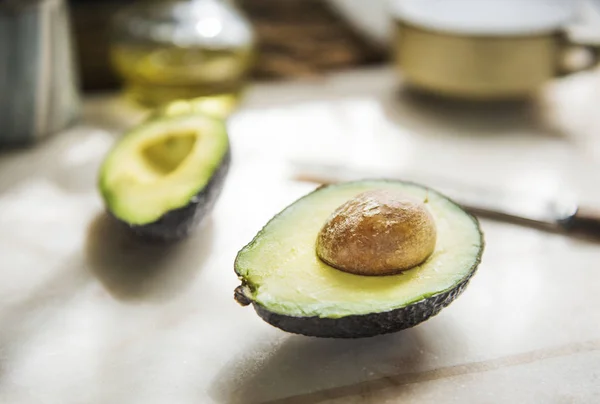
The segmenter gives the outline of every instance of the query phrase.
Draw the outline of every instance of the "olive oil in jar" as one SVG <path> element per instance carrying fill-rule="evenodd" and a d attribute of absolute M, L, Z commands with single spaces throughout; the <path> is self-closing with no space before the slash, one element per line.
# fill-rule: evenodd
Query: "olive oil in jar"
<path fill-rule="evenodd" d="M 252 28 L 242 15 L 229 3 L 222 0 L 155 0 L 140 2 L 120 13 L 115 20 L 111 53 L 113 66 L 122 79 L 126 94 L 137 103 L 149 107 L 160 107 L 176 101 L 200 102 L 208 105 L 219 114 L 226 115 L 235 107 L 247 80 L 252 64 L 254 48 Z"/>

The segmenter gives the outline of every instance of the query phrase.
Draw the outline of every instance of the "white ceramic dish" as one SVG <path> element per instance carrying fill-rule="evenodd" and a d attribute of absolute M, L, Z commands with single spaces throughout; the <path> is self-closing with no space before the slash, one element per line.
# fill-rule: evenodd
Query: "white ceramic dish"
<path fill-rule="evenodd" d="M 461 8 L 469 7 L 468 3 L 474 4 L 476 8 L 481 9 L 489 0 L 347 0 L 328 0 L 329 4 L 358 31 L 377 46 L 389 46 L 392 36 L 392 23 L 395 13 L 404 10 L 410 17 L 427 24 L 435 24 L 440 23 L 444 25 L 455 26 L 459 21 L 452 22 L 449 18 L 442 15 L 441 11 L 453 7 L 449 4 L 455 2 L 462 3 Z M 600 19 L 600 0 L 548 0 L 542 0 L 541 8 L 545 8 L 547 13 L 543 19 L 539 19 L 533 27 L 531 25 L 527 28 L 546 28 L 559 24 L 565 17 L 565 10 L 573 9 L 577 20 L 586 20 L 581 23 L 594 24 Z M 533 9 L 540 0 L 499 0 L 490 0 L 498 3 L 501 8 L 508 9 L 511 3 L 516 3 L 528 10 Z M 512 23 L 512 30 L 524 29 L 524 15 L 519 20 Z M 459 29 L 474 29 L 481 28 L 481 22 L 476 22 Z M 493 26 L 484 26 L 484 30 L 498 30 L 503 28 L 497 24 Z M 589 14 L 595 9 L 598 17 L 594 20 Z M 428 3 L 438 3 L 435 7 Z M 434 10 L 433 14 L 429 15 L 429 10 Z"/>

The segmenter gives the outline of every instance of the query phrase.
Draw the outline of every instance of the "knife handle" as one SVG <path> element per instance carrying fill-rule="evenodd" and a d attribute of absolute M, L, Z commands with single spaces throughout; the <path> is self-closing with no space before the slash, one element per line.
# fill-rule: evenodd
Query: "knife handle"
<path fill-rule="evenodd" d="M 577 211 L 569 218 L 567 228 L 573 232 L 593 236 L 600 237 L 600 209 L 587 207 L 578 207 Z"/>

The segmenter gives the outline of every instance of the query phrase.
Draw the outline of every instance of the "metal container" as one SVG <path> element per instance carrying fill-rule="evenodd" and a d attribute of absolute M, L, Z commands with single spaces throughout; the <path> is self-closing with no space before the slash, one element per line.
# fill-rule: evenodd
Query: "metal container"
<path fill-rule="evenodd" d="M 575 46 L 584 46 L 571 43 L 565 29 L 573 19 L 573 2 L 558 0 L 480 0 L 476 2 L 467 0 L 446 0 L 442 2 L 431 0 L 405 0 L 398 3 L 396 14 L 394 53 L 396 66 L 409 86 L 430 92 L 461 99 L 490 100 L 524 98 L 534 94 L 551 79 L 572 72 L 565 63 L 567 52 Z M 594 61 L 585 67 L 595 66 L 599 49 L 587 46 Z"/>
<path fill-rule="evenodd" d="M 66 128 L 78 117 L 80 101 L 78 89 L 78 81 L 75 68 L 68 10 L 64 0 L 0 0 L 0 144 L 28 144 Z"/>

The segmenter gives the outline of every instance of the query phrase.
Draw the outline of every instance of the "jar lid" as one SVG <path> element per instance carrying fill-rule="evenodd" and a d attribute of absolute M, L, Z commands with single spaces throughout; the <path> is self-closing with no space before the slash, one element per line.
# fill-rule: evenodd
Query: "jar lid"
<path fill-rule="evenodd" d="M 555 31 L 563 27 L 571 21 L 575 14 L 575 2 L 571 0 L 396 0 L 391 3 L 394 16 L 400 20 L 423 28 L 460 34 L 504 36 L 515 35 L 528 35 L 545 33 Z"/>

